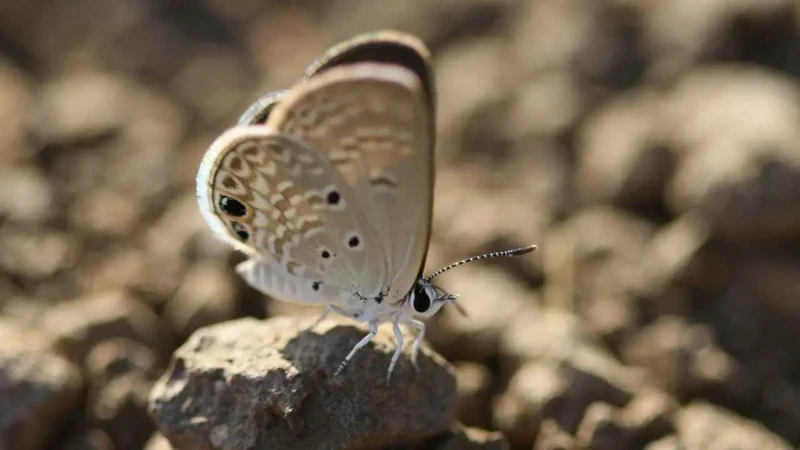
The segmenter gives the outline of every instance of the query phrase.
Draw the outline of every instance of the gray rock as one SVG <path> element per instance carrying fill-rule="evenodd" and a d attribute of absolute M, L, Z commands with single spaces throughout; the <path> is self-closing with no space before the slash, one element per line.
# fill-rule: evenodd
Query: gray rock
<path fill-rule="evenodd" d="M 0 449 L 37 450 L 46 448 L 50 441 L 80 409 L 80 399 L 82 392 L 82 378 L 78 367 L 58 355 L 46 350 L 47 339 L 36 332 L 22 329 L 2 320 L 0 324 L 0 340 L 3 344 L 0 348 L 0 419 Z"/>
<path fill-rule="evenodd" d="M 248 449 L 259 448 L 282 449 L 308 448 L 323 449 L 366 449 L 417 442 L 446 431 L 451 423 L 456 397 L 455 377 L 451 368 L 442 358 L 423 346 L 417 372 L 410 363 L 408 350 L 401 356 L 389 385 L 384 380 L 395 342 L 389 327 L 381 327 L 375 339 L 358 353 L 343 372 L 333 378 L 334 371 L 348 352 L 365 334 L 364 327 L 342 326 L 327 320 L 312 331 L 305 331 L 312 321 L 279 316 L 267 321 L 242 319 L 199 329 L 174 355 L 169 370 L 155 385 L 150 397 L 150 412 L 160 431 L 176 449 Z"/>

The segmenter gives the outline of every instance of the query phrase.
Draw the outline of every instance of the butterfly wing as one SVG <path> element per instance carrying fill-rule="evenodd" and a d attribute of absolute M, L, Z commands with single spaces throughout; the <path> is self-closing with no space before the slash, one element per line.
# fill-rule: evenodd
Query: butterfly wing
<path fill-rule="evenodd" d="M 332 212 L 330 220 L 339 223 L 358 220 L 358 228 L 348 229 L 338 236 L 344 246 L 337 249 L 348 255 L 339 263 L 353 266 L 348 269 L 359 297 L 368 298 L 383 296 L 399 301 L 410 290 L 422 270 L 429 239 L 432 207 L 433 161 L 432 109 L 423 82 L 415 72 L 400 65 L 364 62 L 337 65 L 315 74 L 286 93 L 272 110 L 266 122 L 267 127 L 316 149 L 329 162 L 352 196 L 343 210 Z M 348 248 L 348 238 L 356 232 L 360 233 L 358 249 Z M 349 215 L 357 219 L 345 219 Z"/>

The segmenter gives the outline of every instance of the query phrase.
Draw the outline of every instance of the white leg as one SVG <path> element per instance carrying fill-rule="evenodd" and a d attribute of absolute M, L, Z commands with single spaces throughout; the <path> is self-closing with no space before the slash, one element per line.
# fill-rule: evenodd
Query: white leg
<path fill-rule="evenodd" d="M 331 311 L 333 311 L 339 314 L 347 317 L 351 317 L 345 311 L 338 307 L 334 305 L 326 305 L 319 317 L 312 325 L 308 327 L 305 331 L 309 331 L 313 330 L 317 326 L 326 318 Z"/>
<path fill-rule="evenodd" d="M 377 323 L 373 321 L 368 324 L 370 330 L 368 334 L 358 342 L 342 362 L 334 373 L 334 377 L 342 371 L 358 350 L 359 350 L 372 340 L 371 339 L 377 334 Z"/>
<path fill-rule="evenodd" d="M 417 357 L 419 349 L 424 339 L 426 327 L 426 324 L 419 320 L 413 319 L 407 322 L 407 323 L 418 330 L 418 333 L 412 347 L 411 361 L 414 367 L 417 368 Z"/>
<path fill-rule="evenodd" d="M 322 312 L 316 321 L 305 330 L 306 331 L 311 331 L 323 321 L 331 311 L 332 309 L 330 305 L 329 305 L 324 308 Z"/>
<path fill-rule="evenodd" d="M 403 347 L 403 336 L 400 328 L 396 320 L 393 324 L 393 328 L 394 332 L 397 342 L 397 346 L 392 356 L 388 370 L 386 378 L 386 383 L 388 384 L 392 373 L 396 363 L 402 351 Z"/>

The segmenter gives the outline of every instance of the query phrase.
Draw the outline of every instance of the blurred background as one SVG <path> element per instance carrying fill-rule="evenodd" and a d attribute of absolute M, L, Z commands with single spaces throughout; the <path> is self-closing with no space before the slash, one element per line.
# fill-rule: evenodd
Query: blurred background
<path fill-rule="evenodd" d="M 214 239 L 197 212 L 193 180 L 206 147 L 261 94 L 290 86 L 313 59 L 331 45 L 365 31 L 391 27 L 419 35 L 433 51 L 439 106 L 434 230 L 428 269 L 481 252 L 537 243 L 540 251 L 526 257 L 466 266 L 442 276 L 444 288 L 460 294 L 468 319 L 447 308 L 431 324 L 430 343 L 457 366 L 459 393 L 457 418 L 466 424 L 504 432 L 515 449 L 608 449 L 793 448 L 800 444 L 800 7 L 795 0 L 462 0 L 383 2 L 364 0 L 319 1 L 220 0 L 5 0 L 0 3 L 0 339 L 0 438 L 20 449 L 142 449 L 156 429 L 145 412 L 150 385 L 162 372 L 172 351 L 198 327 L 246 315 L 261 317 L 298 311 L 246 288 L 231 269 L 242 258 Z"/>

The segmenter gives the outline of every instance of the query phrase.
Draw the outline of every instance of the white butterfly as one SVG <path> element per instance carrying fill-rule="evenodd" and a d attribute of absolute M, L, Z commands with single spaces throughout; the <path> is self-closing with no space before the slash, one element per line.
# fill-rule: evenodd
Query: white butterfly
<path fill-rule="evenodd" d="M 451 265 L 426 278 L 422 275 L 431 229 L 434 168 L 433 164 L 435 95 L 428 50 L 416 37 L 391 30 L 365 34 L 333 47 L 307 69 L 305 75 L 292 89 L 263 96 L 244 113 L 237 126 L 223 133 L 209 148 L 197 175 L 197 196 L 202 215 L 214 233 L 251 257 L 236 267 L 237 272 L 255 289 L 282 300 L 326 306 L 316 325 L 331 311 L 368 323 L 369 333 L 349 353 L 334 374 L 340 373 L 356 352 L 374 337 L 379 323 L 391 321 L 398 344 L 387 371 L 387 383 L 403 347 L 402 323 L 420 330 L 413 344 L 411 360 L 415 367 L 417 354 L 424 337 L 425 324 L 417 318 L 431 317 L 445 304 L 458 298 L 431 284 L 431 278 L 459 264 L 488 257 L 521 255 L 534 250 L 535 246 L 478 256 Z"/>

